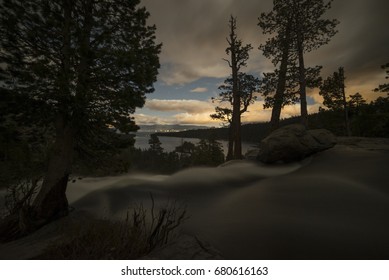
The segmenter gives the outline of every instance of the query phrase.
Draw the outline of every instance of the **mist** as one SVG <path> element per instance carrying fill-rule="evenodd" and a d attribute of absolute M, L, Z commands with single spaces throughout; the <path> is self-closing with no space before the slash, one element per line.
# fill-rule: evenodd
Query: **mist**
<path fill-rule="evenodd" d="M 387 257 L 389 243 L 387 236 L 389 229 L 387 218 L 389 211 L 389 192 L 385 185 L 388 178 L 382 168 L 389 165 L 388 154 L 375 151 L 349 150 L 342 148 L 334 148 L 300 162 L 291 164 L 267 166 L 247 161 L 241 162 L 233 161 L 217 168 L 191 168 L 169 176 L 143 174 L 136 174 L 104 178 L 86 178 L 68 186 L 68 195 L 71 206 L 79 210 L 86 210 L 96 216 L 118 219 L 124 217 L 128 209 L 140 203 L 151 207 L 150 194 L 158 205 L 162 205 L 168 201 L 175 200 L 186 206 L 189 216 L 182 229 L 185 234 L 190 234 L 209 242 L 228 259 L 362 259 Z"/>

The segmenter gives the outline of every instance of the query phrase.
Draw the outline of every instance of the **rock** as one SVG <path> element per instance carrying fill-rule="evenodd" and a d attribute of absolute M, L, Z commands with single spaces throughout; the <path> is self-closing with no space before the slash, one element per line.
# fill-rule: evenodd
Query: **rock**
<path fill-rule="evenodd" d="M 375 138 L 355 137 L 339 137 L 337 138 L 338 142 L 337 145 L 345 147 L 349 149 L 357 150 L 374 151 L 385 152 L 389 151 L 389 138 Z"/>
<path fill-rule="evenodd" d="M 0 243 L 0 260 L 23 260 L 39 258 L 43 254 L 44 254 L 48 247 L 54 244 L 59 243 L 65 244 L 72 241 L 68 238 L 72 235 L 66 229 L 70 228 L 75 225 L 83 225 L 87 223 L 92 219 L 92 215 L 85 211 L 79 211 L 75 210 L 70 215 L 52 222 L 42 227 L 36 231 L 22 238 L 6 243 Z"/>
<path fill-rule="evenodd" d="M 242 160 L 229 160 L 219 165 L 218 167 L 224 167 L 231 166 L 239 164 L 243 163 L 242 162 Z"/>
<path fill-rule="evenodd" d="M 329 131 L 325 129 L 315 129 L 313 130 L 308 130 L 307 132 L 320 144 L 319 147 L 321 149 L 328 149 L 333 147 L 337 144 L 337 140 L 335 135 Z"/>
<path fill-rule="evenodd" d="M 219 252 L 209 244 L 203 241 L 200 241 L 197 237 L 189 235 L 181 235 L 174 241 L 164 246 L 153 251 L 141 259 L 148 260 L 199 260 L 216 259 L 224 259 Z"/>
<path fill-rule="evenodd" d="M 256 149 L 252 149 L 247 151 L 244 156 L 246 160 L 250 160 L 252 161 L 256 160 L 259 154 L 259 150 L 258 148 Z"/>
<path fill-rule="evenodd" d="M 336 145 L 336 137 L 329 131 L 324 129 L 306 130 L 304 126 L 299 124 L 293 124 L 278 129 L 273 132 L 267 137 L 261 141 L 257 158 L 257 160 L 265 163 L 288 162 L 298 161 L 318 152 L 331 148 Z"/>

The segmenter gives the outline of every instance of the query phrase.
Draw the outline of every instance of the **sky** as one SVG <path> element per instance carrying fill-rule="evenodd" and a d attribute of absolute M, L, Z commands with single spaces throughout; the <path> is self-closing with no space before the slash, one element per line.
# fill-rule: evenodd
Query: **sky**
<path fill-rule="evenodd" d="M 241 70 L 261 78 L 262 73 L 272 71 L 274 67 L 258 48 L 260 44 L 265 42 L 265 38 L 258 26 L 258 18 L 262 12 L 270 12 L 273 0 L 142 0 L 141 4 L 150 12 L 149 24 L 155 24 L 157 41 L 163 44 L 160 59 L 161 66 L 155 87 L 155 92 L 147 95 L 145 106 L 137 110 L 134 116 L 138 125 L 153 124 L 184 124 L 214 126 L 220 126 L 220 121 L 213 121 L 210 117 L 218 103 L 212 103 L 211 98 L 217 96 L 219 92 L 218 87 L 232 72 L 223 58 L 228 58 L 224 50 L 227 48 L 228 22 L 230 15 L 237 17 L 237 34 L 244 44 L 251 44 L 253 48 L 246 68 Z M 339 19 L 338 32 L 328 44 L 306 55 L 306 66 L 322 65 L 322 77 L 326 78 L 340 67 L 344 67 L 346 76 L 346 94 L 350 95 L 359 92 L 366 100 L 371 101 L 384 94 L 374 93 L 373 89 L 385 82 L 385 71 L 379 67 L 389 61 L 389 18 L 387 14 L 389 10 L 389 0 L 335 0 L 325 17 Z M 244 123 L 266 121 L 270 120 L 271 110 L 263 110 L 263 101 L 260 97 L 241 118 Z M 310 113 L 318 111 L 322 101 L 317 89 L 308 93 L 308 109 Z M 283 108 L 282 117 L 298 116 L 301 108 L 297 104 Z"/>

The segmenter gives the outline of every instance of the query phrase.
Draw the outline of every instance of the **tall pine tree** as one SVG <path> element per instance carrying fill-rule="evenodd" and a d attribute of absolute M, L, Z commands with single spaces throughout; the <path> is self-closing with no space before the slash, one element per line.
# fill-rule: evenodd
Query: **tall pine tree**
<path fill-rule="evenodd" d="M 237 30 L 236 19 L 231 15 L 229 22 L 229 37 L 227 38 L 228 46 L 225 53 L 231 57 L 225 60 L 228 64 L 231 69 L 232 99 L 232 106 L 231 129 L 231 136 L 233 140 L 233 151 L 232 158 L 228 159 L 241 159 L 242 157 L 241 128 L 241 112 L 240 114 L 241 106 L 241 101 L 239 87 L 239 73 L 241 68 L 246 66 L 249 58 L 249 52 L 252 48 L 250 44 L 242 45 L 242 41 L 237 37 L 236 28 Z"/>
<path fill-rule="evenodd" d="M 216 113 L 210 115 L 212 119 L 220 120 L 225 123 L 229 126 L 229 136 L 228 147 L 227 160 L 233 159 L 234 149 L 234 138 L 232 126 L 232 120 L 234 100 L 233 95 L 233 80 L 231 76 L 230 78 L 226 79 L 223 85 L 219 86 L 220 91 L 218 98 L 213 98 L 213 101 L 218 101 L 221 103 L 227 103 L 227 107 L 221 107 L 217 106 L 215 109 Z M 260 83 L 259 79 L 249 74 L 244 73 L 240 72 L 238 75 L 238 80 L 237 89 L 239 93 L 240 103 L 239 112 L 239 119 L 247 111 L 249 106 L 256 100 L 256 96 L 254 96 L 254 93 L 258 92 Z"/>
<path fill-rule="evenodd" d="M 264 34 L 272 34 L 273 36 L 268 39 L 265 44 L 260 47 L 266 57 L 271 58 L 274 65 L 280 65 L 276 73 L 277 77 L 273 105 L 271 124 L 272 129 L 278 128 L 282 106 L 289 97 L 284 98 L 285 90 L 287 90 L 287 81 L 288 77 L 295 77 L 294 73 L 288 73 L 288 71 L 295 71 L 297 66 L 298 73 L 299 97 L 301 108 L 301 121 L 306 127 L 308 115 L 306 89 L 309 83 L 308 78 L 312 73 L 306 72 L 311 68 L 305 66 L 305 53 L 310 52 L 329 42 L 336 33 L 337 20 L 331 20 L 323 18 L 324 14 L 331 6 L 331 1 L 325 4 L 323 0 L 273 0 L 273 8 L 271 12 L 261 14 L 258 25 L 261 27 Z M 317 67 L 311 69 L 318 69 L 318 65 Z"/>
<path fill-rule="evenodd" d="M 301 113 L 301 123 L 306 126 L 308 125 L 307 94 L 306 96 L 307 81 L 305 69 L 305 59 L 304 55 L 306 52 L 310 52 L 319 48 L 323 45 L 328 43 L 332 37 L 337 33 L 336 28 L 338 21 L 334 19 L 332 20 L 324 18 L 324 15 L 331 7 L 332 0 L 326 3 L 322 0 L 292 0 L 291 11 L 294 15 L 293 22 L 293 31 L 295 34 L 296 45 L 296 50 L 298 58 L 299 72 L 299 78 Z"/>
<path fill-rule="evenodd" d="M 290 62 L 293 61 L 293 51 L 292 53 L 293 45 L 292 23 L 293 15 L 290 13 L 288 1 L 273 1 L 273 9 L 268 13 L 262 13 L 259 19 L 258 27 L 260 26 L 263 33 L 269 35 L 274 34 L 274 36 L 269 38 L 264 44 L 260 45 L 259 49 L 263 51 L 263 55 L 272 60 L 273 65 L 275 66 L 279 65 L 279 69 L 271 73 L 265 74 L 262 83 L 262 90 L 266 98 L 272 91 L 275 95 L 271 98 L 271 102 L 266 103 L 264 108 L 272 107 L 272 113 L 270 123 L 271 130 L 275 130 L 279 127 L 280 117 L 282 108 L 285 104 L 285 100 L 291 99 L 285 96 L 285 92 L 288 87 L 288 70 Z"/>
<path fill-rule="evenodd" d="M 67 214 L 68 205 L 66 195 L 68 177 L 71 172 L 74 151 L 81 149 L 95 140 L 107 140 L 101 138 L 102 132 L 112 127 L 126 133 L 137 128 L 130 115 L 134 113 L 136 107 L 144 106 L 145 94 L 153 92 L 153 84 L 158 74 L 160 45 L 155 43 L 155 26 L 148 26 L 146 22 L 149 15 L 145 8 L 138 7 L 140 0 L 97 1 L 89 0 L 67 0 L 57 1 L 29 0 L 23 1 L 5 0 L 1 2 L 0 27 L 0 57 L 2 66 L 0 87 L 30 100 L 40 101 L 41 105 L 34 113 L 35 119 L 41 125 L 54 127 L 55 133 L 47 166 L 47 171 L 40 190 L 30 211 L 31 218 L 35 220 L 48 221 Z"/>

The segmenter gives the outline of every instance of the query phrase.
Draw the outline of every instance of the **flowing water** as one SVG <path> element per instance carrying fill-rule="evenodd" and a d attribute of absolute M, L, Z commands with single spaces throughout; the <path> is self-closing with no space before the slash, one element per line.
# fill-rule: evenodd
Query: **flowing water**
<path fill-rule="evenodd" d="M 216 168 L 190 168 L 169 176 L 154 174 L 128 174 L 120 176 L 96 178 L 85 178 L 69 184 L 67 193 L 71 206 L 77 210 L 86 211 L 96 216 L 114 219 L 122 218 L 129 208 L 142 203 L 147 208 L 151 206 L 151 193 L 154 198 L 157 207 L 173 199 L 186 206 L 189 217 L 182 226 L 183 232 L 209 242 L 227 259 L 389 259 L 389 195 L 387 166 L 389 166 L 389 153 L 348 149 L 336 147 L 298 163 L 268 166 L 246 161 L 232 161 Z"/>
<path fill-rule="evenodd" d="M 150 204 L 150 193 L 158 204 L 163 204 L 168 200 L 176 199 L 186 205 L 190 217 L 183 227 L 184 232 L 208 241 L 220 251 L 226 258 L 241 259 L 346 258 L 374 258 L 389 257 L 389 222 L 389 193 L 386 183 L 389 178 L 383 166 L 389 166 L 389 154 L 381 154 L 373 152 L 349 152 L 338 149 L 333 149 L 305 161 L 287 165 L 266 166 L 248 162 L 230 162 L 221 167 L 213 168 L 193 168 L 182 171 L 170 176 L 164 176 L 141 174 L 95 179 L 89 177 L 69 186 L 69 198 L 75 208 L 89 211 L 98 216 L 115 217 L 122 217 L 128 208 L 137 203 L 143 202 L 146 207 Z"/>

